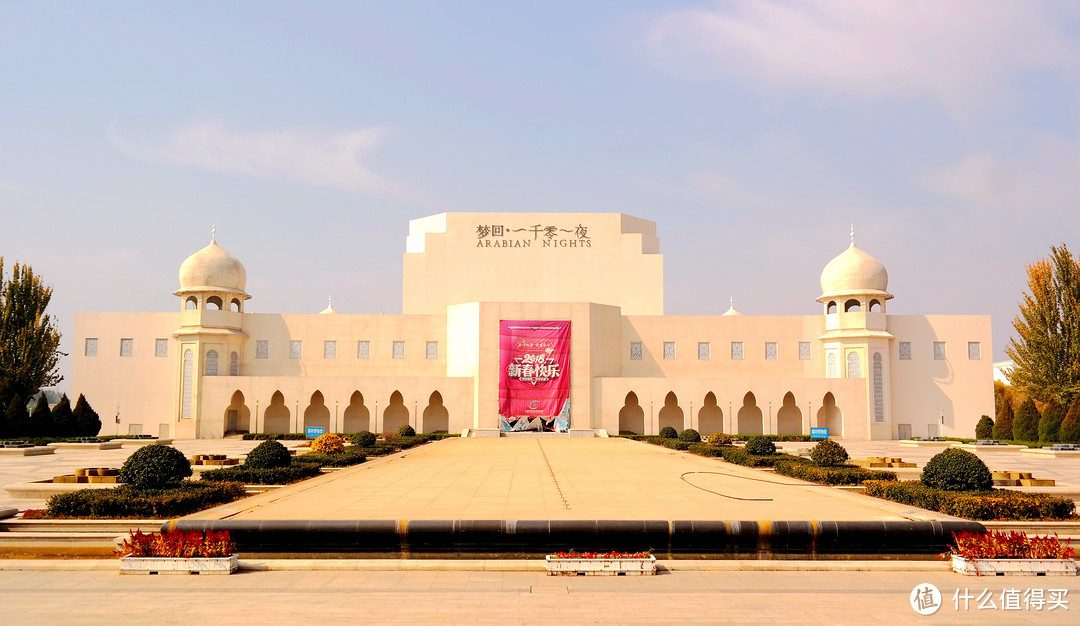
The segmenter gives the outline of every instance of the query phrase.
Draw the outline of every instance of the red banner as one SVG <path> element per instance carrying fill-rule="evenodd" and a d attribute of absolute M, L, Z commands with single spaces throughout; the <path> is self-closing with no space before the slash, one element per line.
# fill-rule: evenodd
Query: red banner
<path fill-rule="evenodd" d="M 537 417 L 552 418 L 560 415 L 570 394 L 570 337 L 571 323 L 567 321 L 511 321 L 501 320 L 500 325 L 500 379 L 499 414 L 505 417 Z"/>

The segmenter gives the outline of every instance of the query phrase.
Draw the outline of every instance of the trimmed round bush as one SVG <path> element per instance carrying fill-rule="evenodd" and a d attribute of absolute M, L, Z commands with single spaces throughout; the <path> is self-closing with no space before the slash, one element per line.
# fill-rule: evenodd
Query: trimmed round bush
<path fill-rule="evenodd" d="M 335 434 L 327 433 L 315 439 L 310 446 L 311 451 L 317 453 L 329 454 L 344 451 L 344 442 L 343 438 Z"/>
<path fill-rule="evenodd" d="M 397 434 L 402 437 L 415 437 L 416 433 L 413 427 L 407 424 L 405 424 L 398 428 Z"/>
<path fill-rule="evenodd" d="M 676 439 L 678 435 L 677 431 L 673 427 L 667 426 L 660 430 L 659 437 L 667 439 Z"/>
<path fill-rule="evenodd" d="M 701 443 L 701 435 L 696 429 L 685 429 L 679 433 L 678 438 L 681 441 L 692 443 Z"/>
<path fill-rule="evenodd" d="M 190 462 L 180 451 L 172 447 L 159 444 L 154 444 L 137 449 L 123 464 L 120 471 L 120 480 L 137 488 L 159 488 L 179 483 L 192 474 Z"/>
<path fill-rule="evenodd" d="M 816 465 L 823 467 L 842 465 L 850 458 L 845 448 L 831 439 L 826 439 L 819 442 L 811 449 L 810 454 L 811 458 Z"/>
<path fill-rule="evenodd" d="M 268 440 L 261 443 L 249 452 L 244 463 L 245 466 L 251 468 L 272 468 L 285 467 L 291 465 L 292 461 L 292 456 L 285 446 L 274 440 Z"/>
<path fill-rule="evenodd" d="M 732 445 L 732 437 L 726 433 L 720 432 L 710 434 L 707 438 L 707 442 L 712 445 L 717 446 L 728 446 Z"/>
<path fill-rule="evenodd" d="M 977 440 L 993 440 L 994 420 L 987 415 L 983 415 L 976 425 L 975 432 L 975 436 Z"/>
<path fill-rule="evenodd" d="M 377 438 L 375 434 L 368 431 L 362 431 L 350 435 L 351 442 L 356 446 L 369 448 L 374 446 Z"/>
<path fill-rule="evenodd" d="M 993 488 L 993 478 L 985 463 L 974 454 L 968 451 L 957 448 L 949 448 L 931 458 L 924 467 L 921 477 L 921 483 L 925 486 L 950 491 L 985 491 Z"/>
<path fill-rule="evenodd" d="M 745 447 L 745 451 L 749 454 L 763 456 L 772 455 L 776 454 L 776 449 L 775 445 L 769 438 L 760 435 L 750 437 Z"/>

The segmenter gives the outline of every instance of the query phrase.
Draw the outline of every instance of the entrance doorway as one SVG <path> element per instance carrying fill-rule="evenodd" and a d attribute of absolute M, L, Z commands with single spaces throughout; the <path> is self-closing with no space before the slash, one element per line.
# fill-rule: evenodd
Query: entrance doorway
<path fill-rule="evenodd" d="M 911 436 L 911 424 L 897 424 L 898 432 L 898 438 L 901 440 L 910 440 Z"/>

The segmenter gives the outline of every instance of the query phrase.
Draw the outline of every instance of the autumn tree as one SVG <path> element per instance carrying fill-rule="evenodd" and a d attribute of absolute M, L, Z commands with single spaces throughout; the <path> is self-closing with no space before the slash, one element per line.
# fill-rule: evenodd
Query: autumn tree
<path fill-rule="evenodd" d="M 1007 440 L 1012 439 L 1012 433 L 1013 427 L 1014 413 L 1010 402 L 1004 402 L 995 419 L 992 431 L 994 440 Z"/>
<path fill-rule="evenodd" d="M 1066 414 L 1059 431 L 1059 441 L 1067 443 L 1073 443 L 1080 444 L 1080 396 L 1073 403 Z"/>
<path fill-rule="evenodd" d="M 15 264 L 10 279 L 4 274 L 3 260 L 0 256 L 0 406 L 7 406 L 14 396 L 31 398 L 39 389 L 57 384 L 62 380 L 58 367 L 59 358 L 64 355 L 59 351 L 60 335 L 55 318 L 45 313 L 52 296 L 52 288 L 44 284 L 39 276 L 35 274 L 30 266 Z"/>

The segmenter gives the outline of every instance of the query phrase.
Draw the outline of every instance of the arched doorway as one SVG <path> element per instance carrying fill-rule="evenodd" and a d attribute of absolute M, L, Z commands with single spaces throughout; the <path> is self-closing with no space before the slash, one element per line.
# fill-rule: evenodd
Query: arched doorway
<path fill-rule="evenodd" d="M 449 416 L 448 411 L 444 405 L 442 396 L 439 391 L 435 391 L 430 395 L 428 405 L 424 410 L 422 416 L 422 432 L 427 433 L 447 433 L 449 429 Z"/>
<path fill-rule="evenodd" d="M 401 393 L 395 390 L 391 395 L 389 404 L 384 411 L 383 416 L 383 431 L 389 433 L 396 433 L 401 426 L 409 424 L 409 412 L 403 401 L 403 397 Z"/>
<path fill-rule="evenodd" d="M 823 398 L 822 405 L 817 414 L 817 421 L 819 426 L 828 428 L 830 437 L 843 438 L 843 420 L 841 411 L 837 406 L 833 394 L 829 391 Z"/>
<path fill-rule="evenodd" d="M 249 432 L 250 424 L 250 410 L 245 404 L 245 399 L 243 393 L 237 389 L 232 396 L 230 404 L 226 409 L 224 416 L 224 432 L 226 435 L 238 433 L 244 433 Z"/>
<path fill-rule="evenodd" d="M 669 426 L 680 432 L 684 429 L 684 414 L 683 410 L 678 404 L 678 398 L 674 392 L 669 392 L 665 398 L 665 402 L 664 406 L 659 413 L 659 426 L 661 430 Z"/>
<path fill-rule="evenodd" d="M 698 414 L 698 429 L 701 435 L 707 435 L 722 432 L 724 428 L 723 423 L 723 410 L 718 406 L 716 396 L 712 391 L 705 396 L 703 405 Z"/>
<path fill-rule="evenodd" d="M 795 396 L 790 391 L 783 397 L 783 404 L 777 412 L 777 434 L 782 435 L 802 435 L 802 414 L 800 409 L 797 405 Z"/>
<path fill-rule="evenodd" d="M 640 435 L 644 434 L 645 428 L 645 421 L 643 408 L 640 405 L 637 395 L 631 391 L 626 396 L 624 404 L 619 413 L 619 434 Z"/>
<path fill-rule="evenodd" d="M 370 430 L 370 411 L 364 404 L 364 399 L 362 394 L 358 390 L 353 392 L 350 398 L 350 403 L 345 410 L 344 415 L 343 431 L 347 433 L 353 433 Z"/>
<path fill-rule="evenodd" d="M 743 435 L 759 435 L 764 434 L 763 429 L 763 413 L 756 403 L 756 398 L 752 392 L 748 392 L 744 397 L 743 404 L 738 413 L 738 434 Z"/>
<path fill-rule="evenodd" d="M 270 405 L 265 409 L 263 423 L 263 431 L 267 433 L 287 433 L 291 432 L 291 414 L 284 402 L 284 396 L 280 391 L 276 391 L 272 396 Z"/>
<path fill-rule="evenodd" d="M 309 406 L 305 409 L 304 416 L 304 427 L 320 427 L 324 429 L 324 432 L 331 432 L 330 425 L 330 413 L 329 409 L 325 404 L 325 400 L 323 394 L 317 390 L 312 394 Z"/>

